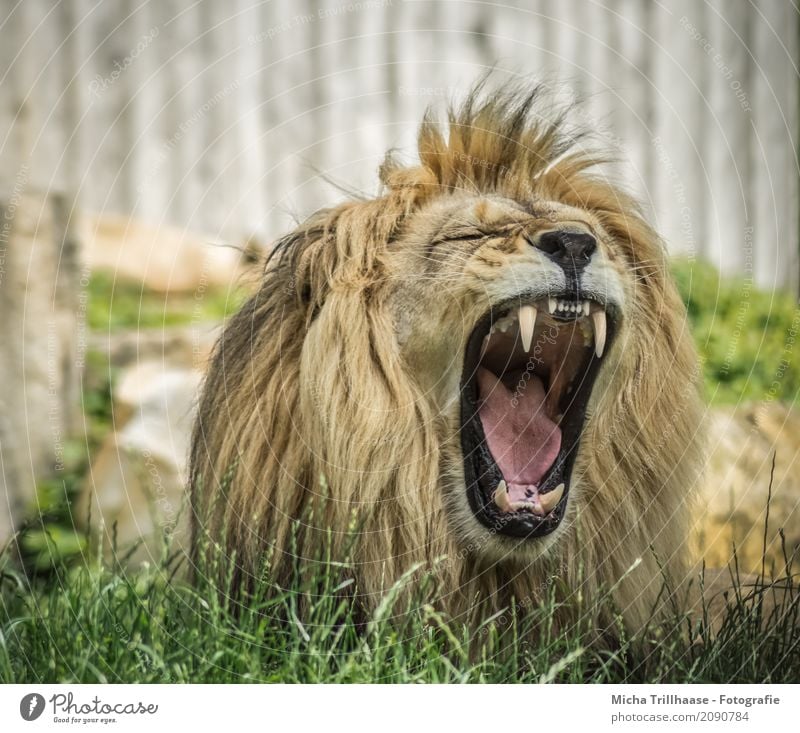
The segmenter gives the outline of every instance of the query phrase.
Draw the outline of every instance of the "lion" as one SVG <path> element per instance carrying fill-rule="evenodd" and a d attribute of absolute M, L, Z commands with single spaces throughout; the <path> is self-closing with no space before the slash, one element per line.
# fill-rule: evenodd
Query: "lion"
<path fill-rule="evenodd" d="M 515 603 L 528 608 L 538 605 L 555 576 L 574 601 L 610 589 L 616 618 L 637 629 L 655 614 L 665 587 L 678 588 L 688 572 L 685 551 L 702 452 L 699 370 L 682 303 L 669 276 L 664 245 L 634 198 L 602 173 L 608 158 L 571 124 L 573 105 L 557 105 L 545 87 L 502 86 L 492 91 L 480 83 L 460 106 L 450 106 L 444 125 L 428 112 L 418 132 L 418 163 L 403 164 L 390 152 L 379 170 L 381 192 L 316 212 L 276 244 L 268 257 L 259 289 L 225 327 L 206 376 L 193 437 L 190 474 L 194 547 L 216 545 L 227 552 L 239 583 L 256 578 L 268 556 L 270 572 L 286 581 L 303 558 L 318 557 L 325 544 L 352 557 L 358 602 L 367 612 L 414 567 L 424 567 L 437 578 L 437 605 L 453 619 L 476 619 Z"/>

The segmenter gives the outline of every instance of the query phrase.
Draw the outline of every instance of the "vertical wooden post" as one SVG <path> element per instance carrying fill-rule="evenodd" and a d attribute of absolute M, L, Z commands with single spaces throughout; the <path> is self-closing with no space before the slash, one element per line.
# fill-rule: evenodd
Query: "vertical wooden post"
<path fill-rule="evenodd" d="M 798 14 L 794 4 L 759 2 L 751 13 L 753 69 L 751 74 L 753 105 L 753 129 L 751 145 L 751 201 L 754 208 L 754 262 L 756 283 L 763 288 L 781 287 L 797 292 L 800 256 L 798 252 L 798 101 L 799 94 L 797 74 L 798 32 Z"/>
<path fill-rule="evenodd" d="M 237 51 L 233 59 L 235 63 L 232 67 L 234 75 L 229 83 L 231 98 L 227 103 L 233 103 L 234 99 L 238 105 L 233 129 L 236 142 L 236 158 L 238 186 L 236 212 L 241 235 L 247 236 L 258 230 L 262 216 L 266 190 L 263 179 L 265 168 L 263 130 L 263 122 L 260 108 L 263 103 L 264 90 L 261 85 L 263 63 L 259 46 L 248 42 L 247 37 L 259 24 L 259 7 L 240 0 L 236 5 L 236 16 L 232 21 L 237 32 Z"/>
<path fill-rule="evenodd" d="M 707 250 L 706 225 L 706 173 L 702 165 L 701 155 L 705 142 L 708 106 L 705 96 L 705 86 L 709 73 L 710 61 L 697 41 L 687 29 L 687 25 L 700 26 L 703 18 L 702 7 L 687 0 L 679 0 L 666 8 L 659 6 L 654 12 L 654 32 L 657 45 L 652 46 L 654 65 L 653 69 L 654 99 L 656 107 L 654 134 L 651 144 L 651 154 L 656 160 L 653 185 L 656 197 L 656 225 L 665 236 L 673 254 L 705 255 Z"/>
<path fill-rule="evenodd" d="M 747 251 L 753 244 L 752 236 L 748 233 L 754 213 L 748 200 L 749 162 L 748 148 L 752 132 L 752 102 L 748 99 L 750 52 L 747 43 L 751 19 L 748 5 L 715 0 L 706 8 L 707 22 L 702 31 L 718 51 L 723 64 L 720 68 L 708 61 L 710 110 L 707 119 L 711 144 L 706 147 L 707 166 L 712 182 L 707 212 L 709 240 L 708 258 L 716 263 L 723 274 L 751 278 L 753 274 L 752 252 Z"/>
<path fill-rule="evenodd" d="M 7 542 L 12 532 L 35 505 L 36 486 L 42 479 L 56 477 L 65 467 L 65 444 L 80 423 L 80 366 L 77 335 L 79 272 L 77 245 L 70 224 L 71 200 L 61 195 L 26 191 L 24 168 L 15 186 L 0 207 L 0 331 L 0 439 L 0 544 Z"/>

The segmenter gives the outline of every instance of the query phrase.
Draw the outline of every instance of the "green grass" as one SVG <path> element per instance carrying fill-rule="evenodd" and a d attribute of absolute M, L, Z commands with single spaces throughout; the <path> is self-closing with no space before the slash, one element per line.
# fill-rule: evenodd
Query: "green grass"
<path fill-rule="evenodd" d="M 132 573 L 104 566 L 95 551 L 84 552 L 82 564 L 71 568 L 59 566 L 48 576 L 30 580 L 5 560 L 0 579 L 0 682 L 371 682 L 795 682 L 800 676 L 800 592 L 787 561 L 787 576 L 777 583 L 736 584 L 720 626 L 713 631 L 708 609 L 693 616 L 680 614 L 629 639 L 617 624 L 613 644 L 592 644 L 597 632 L 590 621 L 599 604 L 613 612 L 608 598 L 599 598 L 571 628 L 558 632 L 548 623 L 556 604 L 557 579 L 550 596 L 523 619 L 508 610 L 473 629 L 434 610 L 436 590 L 431 582 L 410 572 L 404 584 L 413 589 L 408 606 L 400 607 L 400 585 L 388 591 L 375 612 L 365 618 L 352 601 L 353 576 L 349 564 L 303 561 L 289 587 L 279 587 L 265 574 L 255 590 L 222 595 L 201 577 L 215 574 L 223 559 L 203 571 L 194 585 L 175 579 L 182 560 L 165 546 L 163 562 Z"/>
<path fill-rule="evenodd" d="M 755 290 L 751 283 L 742 279 L 722 279 L 714 267 L 704 262 L 678 259 L 672 262 L 672 271 L 685 304 L 693 333 L 703 364 L 706 398 L 713 404 L 737 404 L 742 401 L 767 399 L 794 403 L 800 390 L 800 347 L 797 343 L 800 329 L 800 309 L 796 300 L 784 293 Z"/>
<path fill-rule="evenodd" d="M 17 538 L 20 557 L 25 567 L 33 573 L 46 572 L 62 563 L 78 561 L 87 547 L 87 538 L 84 532 L 75 526 L 74 506 L 96 451 L 113 427 L 112 383 L 116 371 L 110 366 L 107 357 L 97 352 L 88 351 L 86 357 L 82 392 L 85 434 L 84 439 L 69 439 L 64 442 L 63 469 L 57 476 L 42 479 L 36 486 L 35 506 L 30 507 L 31 522 L 20 528 Z"/>
<path fill-rule="evenodd" d="M 72 561 L 87 547 L 84 532 L 75 529 L 72 507 L 96 451 L 113 426 L 112 386 L 118 371 L 109 364 L 107 356 L 91 350 L 86 355 L 82 394 L 86 433 L 85 439 L 66 441 L 65 469 L 57 479 L 44 479 L 37 485 L 35 506 L 30 507 L 33 520 L 24 527 L 19 538 L 20 551 L 26 567 L 36 572 L 46 571 L 64 561 Z M 247 295 L 247 287 L 243 284 L 233 290 L 210 285 L 189 293 L 161 293 L 124 279 L 117 279 L 107 272 L 99 271 L 92 274 L 87 287 L 86 318 L 89 328 L 95 331 L 114 332 L 124 329 L 168 329 L 196 323 L 219 322 L 239 309 Z"/>
<path fill-rule="evenodd" d="M 92 273 L 88 288 L 87 322 L 90 328 L 105 331 L 126 328 L 158 328 L 185 325 L 194 322 L 207 322 L 220 321 L 238 310 L 246 297 L 247 289 L 243 287 L 229 290 L 221 287 L 207 287 L 196 293 L 162 293 L 151 290 L 139 284 L 115 278 L 104 272 Z"/>

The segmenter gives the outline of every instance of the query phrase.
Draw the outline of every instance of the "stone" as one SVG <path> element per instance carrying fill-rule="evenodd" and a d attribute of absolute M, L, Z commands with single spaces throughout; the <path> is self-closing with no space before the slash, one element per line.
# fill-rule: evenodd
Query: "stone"
<path fill-rule="evenodd" d="M 800 544 L 800 473 L 797 469 L 800 450 L 800 413 L 777 402 L 750 405 L 714 408 L 709 414 L 709 459 L 702 491 L 696 539 L 698 554 L 704 556 L 708 567 L 723 567 L 732 561 L 734 543 L 740 570 L 747 573 L 760 573 L 773 454 L 775 458 L 775 470 L 771 493 L 767 542 L 767 571 L 773 562 L 778 573 L 783 567 L 783 555 L 778 529 L 783 528 L 786 538 L 786 549 L 790 555 Z"/>
<path fill-rule="evenodd" d="M 150 290 L 167 293 L 200 293 L 210 287 L 234 288 L 249 271 L 261 248 L 254 240 L 240 246 L 216 241 L 189 230 L 164 225 L 150 226 L 133 218 L 121 216 L 86 216 L 82 222 L 85 261 L 90 270 L 104 270 L 121 279 L 141 283 Z"/>
<path fill-rule="evenodd" d="M 168 328 L 135 328 L 121 329 L 110 332 L 95 332 L 89 335 L 88 350 L 102 356 L 104 362 L 117 369 L 124 368 L 146 361 L 157 360 L 175 366 L 205 370 L 213 348 L 221 332 L 221 323 L 198 322 L 183 326 L 172 326 Z"/>
<path fill-rule="evenodd" d="M 108 556 L 116 540 L 117 557 L 123 557 L 141 540 L 139 546 L 126 561 L 135 566 L 146 560 L 152 563 L 160 560 L 164 538 L 170 539 L 172 552 L 189 548 L 188 507 L 185 495 L 187 460 L 196 399 L 202 375 L 200 371 L 169 366 L 157 361 L 145 361 L 122 374 L 114 393 L 115 423 L 117 411 L 121 414 L 117 430 L 106 438 L 93 464 L 80 500 L 77 517 L 85 522 L 90 516 L 94 534 L 100 534 L 104 552 Z"/>

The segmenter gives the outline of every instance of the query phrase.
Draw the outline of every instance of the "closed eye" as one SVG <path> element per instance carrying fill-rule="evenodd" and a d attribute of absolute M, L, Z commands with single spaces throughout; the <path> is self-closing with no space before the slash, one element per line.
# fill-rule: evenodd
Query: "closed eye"
<path fill-rule="evenodd" d="M 483 231 L 475 227 L 462 227 L 460 228 L 447 230 L 439 233 L 430 241 L 431 245 L 454 241 L 469 240 L 481 238 L 485 238 L 490 236 L 495 233 Z"/>
<path fill-rule="evenodd" d="M 517 226 L 515 224 L 498 227 L 494 227 L 490 230 L 484 229 L 474 225 L 455 227 L 441 230 L 429 242 L 429 250 L 439 244 L 450 242 L 483 240 L 488 238 L 504 236 Z"/>

